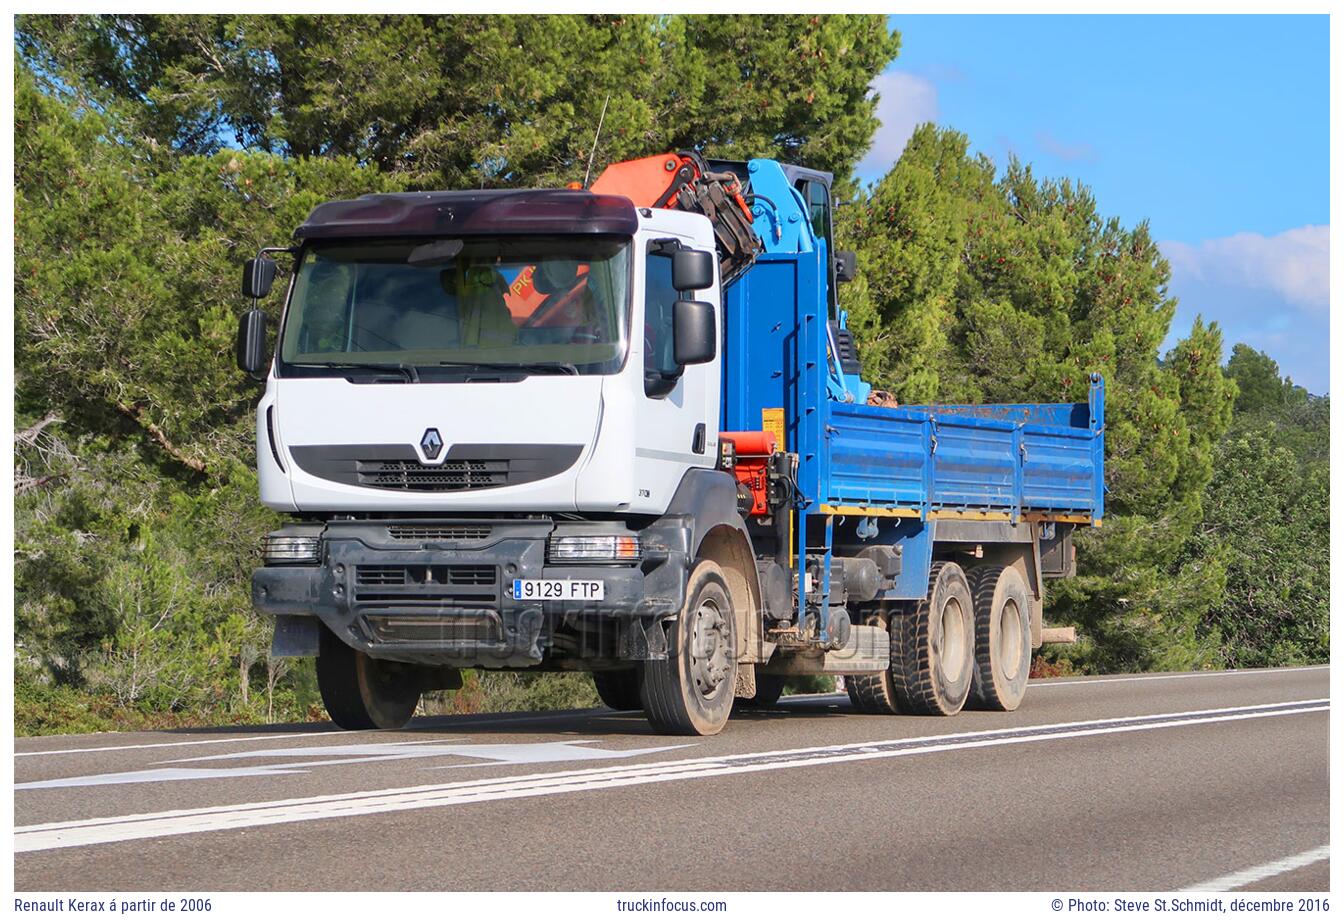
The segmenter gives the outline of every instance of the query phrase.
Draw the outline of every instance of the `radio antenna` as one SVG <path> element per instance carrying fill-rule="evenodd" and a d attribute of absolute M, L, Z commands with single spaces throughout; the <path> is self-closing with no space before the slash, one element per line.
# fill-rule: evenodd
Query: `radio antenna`
<path fill-rule="evenodd" d="M 604 121 L 610 97 L 610 92 L 606 97 L 595 134 L 588 161 L 583 184 L 584 189 L 588 188 L 590 174 L 598 142 Z"/>

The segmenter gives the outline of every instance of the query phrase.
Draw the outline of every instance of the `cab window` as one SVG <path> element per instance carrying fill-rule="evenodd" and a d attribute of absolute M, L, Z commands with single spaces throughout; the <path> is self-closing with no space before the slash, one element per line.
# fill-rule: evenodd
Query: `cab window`
<path fill-rule="evenodd" d="M 680 296 L 672 284 L 672 259 L 669 253 L 655 251 L 649 253 L 646 264 L 644 342 L 644 374 L 646 395 L 656 398 L 666 395 L 672 388 L 680 370 L 674 359 L 673 336 L 673 306 Z"/>
<path fill-rule="evenodd" d="M 830 240 L 831 223 L 830 210 L 831 205 L 829 191 L 823 183 L 810 180 L 802 180 L 797 183 L 797 187 L 807 206 L 809 218 L 814 234 L 819 240 Z"/>

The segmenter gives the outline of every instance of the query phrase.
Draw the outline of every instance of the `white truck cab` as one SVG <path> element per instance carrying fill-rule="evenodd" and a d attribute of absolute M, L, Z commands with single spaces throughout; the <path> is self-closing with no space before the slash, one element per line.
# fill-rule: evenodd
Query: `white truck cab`
<path fill-rule="evenodd" d="M 720 286 L 712 224 L 701 214 L 633 206 L 626 198 L 558 190 L 377 195 L 320 205 L 297 231 L 293 273 L 272 360 L 264 361 L 264 315 L 254 309 L 240 328 L 239 363 L 267 380 L 257 411 L 257 456 L 262 501 L 295 521 L 268 538 L 264 566 L 254 574 L 253 605 L 277 618 L 275 653 L 318 656 L 319 684 L 332 717 L 347 728 L 404 724 L 424 689 L 454 685 L 458 667 L 572 668 L 598 671 L 599 688 L 638 699 L 636 661 L 668 657 L 662 622 L 681 609 L 696 547 L 715 528 L 734 534 L 741 559 L 751 559 L 732 476 L 717 470 L 721 339 Z M 262 296 L 276 268 L 261 258 L 248 264 L 244 293 Z M 712 643 L 737 645 L 726 598 Z M 721 662 L 741 649 L 709 650 Z"/>
<path fill-rule="evenodd" d="M 276 355 L 257 411 L 258 467 L 263 503 L 283 512 L 600 512 L 662 514 L 687 470 L 715 465 L 720 378 L 717 354 L 700 364 L 677 365 L 673 351 L 673 306 L 683 296 L 671 284 L 675 251 L 713 252 L 714 240 L 706 218 L 678 211 L 631 208 L 635 230 L 628 239 L 553 236 L 535 245 L 508 237 L 468 237 L 469 265 L 409 267 L 404 260 L 426 241 L 419 238 L 370 242 L 323 238 L 300 248 Z M 490 290 L 495 322 L 516 323 L 516 329 L 485 338 L 457 315 L 455 276 L 532 291 L 539 275 L 568 271 L 567 289 L 524 298 Z M 717 276 L 706 289 L 684 293 L 716 306 L 720 301 Z M 578 287 L 577 305 L 552 304 Z"/>

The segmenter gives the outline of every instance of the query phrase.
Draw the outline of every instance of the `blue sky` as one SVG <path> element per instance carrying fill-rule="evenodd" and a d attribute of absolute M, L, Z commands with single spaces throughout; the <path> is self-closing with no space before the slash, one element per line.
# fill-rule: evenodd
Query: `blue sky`
<path fill-rule="evenodd" d="M 1328 391 L 1329 31 L 1327 16 L 1039 16 L 895 15 L 889 21 L 903 36 L 898 61 L 875 81 L 883 126 L 858 174 L 869 181 L 886 172 L 916 124 L 931 120 L 967 133 L 974 148 L 1001 165 L 1014 153 L 1043 175 L 1075 177 L 1092 188 L 1102 211 L 1132 225 L 1146 218 L 1174 270 L 1170 291 L 1181 301 L 1171 338 L 1184 334 L 1197 313 L 1220 323 L 1228 347 L 1241 340 L 1269 353 L 1287 374 L 1316 394 Z"/>

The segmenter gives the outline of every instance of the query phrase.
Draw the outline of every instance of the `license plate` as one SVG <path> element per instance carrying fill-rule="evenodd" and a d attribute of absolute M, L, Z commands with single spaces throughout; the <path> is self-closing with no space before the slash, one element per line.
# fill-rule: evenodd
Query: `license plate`
<path fill-rule="evenodd" d="M 520 600 L 563 601 L 604 600 L 604 584 L 601 580 L 515 579 L 513 583 L 513 599 Z"/>

